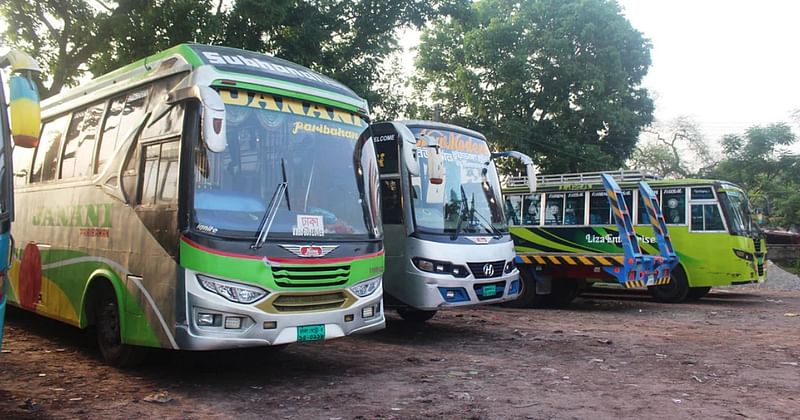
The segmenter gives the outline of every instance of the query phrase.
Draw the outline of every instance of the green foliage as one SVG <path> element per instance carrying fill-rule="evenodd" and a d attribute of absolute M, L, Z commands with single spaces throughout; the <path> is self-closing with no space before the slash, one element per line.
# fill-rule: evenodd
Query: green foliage
<path fill-rule="evenodd" d="M 787 124 L 779 123 L 766 126 L 752 126 L 742 135 L 727 135 L 723 137 L 722 144 L 725 157 L 709 175 L 715 178 L 727 180 L 736 183 L 746 189 L 749 197 L 754 206 L 766 212 L 768 225 L 788 228 L 800 225 L 800 157 L 789 154 L 786 148 L 796 143 L 796 137 Z"/>
<path fill-rule="evenodd" d="M 643 169 L 666 178 L 683 178 L 697 176 L 701 176 L 716 165 L 708 144 L 697 122 L 687 116 L 680 116 L 669 122 L 662 124 L 655 124 L 644 129 L 629 161 L 629 167 L 636 169 Z"/>
<path fill-rule="evenodd" d="M 598 0 L 478 0 L 467 10 L 438 20 L 422 34 L 417 66 L 421 71 L 415 85 L 439 107 L 443 120 L 465 125 L 485 133 L 497 149 L 515 149 L 531 155 L 544 170 L 550 172 L 609 169 L 620 167 L 631 154 L 641 128 L 652 121 L 653 104 L 646 91 L 640 84 L 650 64 L 650 43 L 624 18 L 616 1 Z M 429 105 L 415 109 L 419 117 L 430 117 L 434 111 Z"/>
<path fill-rule="evenodd" d="M 87 70 L 99 75 L 179 43 L 188 42 L 219 44 L 271 54 L 309 67 L 341 81 L 372 102 L 380 104 L 383 97 L 372 90 L 375 83 L 383 77 L 380 66 L 397 47 L 396 37 L 399 27 L 419 27 L 436 14 L 447 12 L 467 0 L 399 0 L 388 2 L 376 0 L 238 0 L 231 2 L 219 0 L 36 0 L 7 0 L 0 4 L 0 13 L 10 23 L 6 35 L 9 45 L 22 49 L 48 64 L 49 87 L 42 91 L 45 97 L 58 92 L 64 86 L 74 85 Z"/>

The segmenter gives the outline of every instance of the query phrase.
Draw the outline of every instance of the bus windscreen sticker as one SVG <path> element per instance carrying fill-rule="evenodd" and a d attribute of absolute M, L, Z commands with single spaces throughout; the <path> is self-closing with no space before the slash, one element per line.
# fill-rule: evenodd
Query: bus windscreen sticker
<path fill-rule="evenodd" d="M 323 216 L 317 215 L 297 215 L 297 225 L 293 227 L 293 236 L 305 236 L 320 237 L 324 236 L 324 231 Z"/>

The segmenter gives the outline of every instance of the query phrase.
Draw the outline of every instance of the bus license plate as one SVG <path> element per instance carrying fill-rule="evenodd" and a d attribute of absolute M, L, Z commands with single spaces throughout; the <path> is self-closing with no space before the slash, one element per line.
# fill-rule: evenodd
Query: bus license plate
<path fill-rule="evenodd" d="M 649 274 L 647 278 L 646 286 L 651 286 L 655 285 L 655 278 L 654 274 Z"/>
<path fill-rule="evenodd" d="M 493 296 L 497 293 L 497 286 L 495 285 L 484 285 L 482 288 L 482 294 L 484 297 L 488 297 Z"/>
<path fill-rule="evenodd" d="M 317 341 L 325 339 L 325 325 L 310 325 L 306 326 L 297 326 L 297 340 L 301 342 L 308 341 Z"/>

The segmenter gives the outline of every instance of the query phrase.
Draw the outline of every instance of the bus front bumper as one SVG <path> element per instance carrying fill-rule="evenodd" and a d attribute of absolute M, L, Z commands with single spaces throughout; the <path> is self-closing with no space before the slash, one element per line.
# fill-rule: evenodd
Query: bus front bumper
<path fill-rule="evenodd" d="M 367 297 L 360 298 L 345 308 L 331 310 L 281 313 L 266 312 L 253 305 L 244 305 L 226 301 L 216 296 L 210 296 L 202 290 L 190 287 L 187 291 L 187 324 L 176 326 L 176 343 L 180 349 L 195 350 L 211 350 L 275 345 L 304 341 L 319 341 L 383 329 L 385 325 L 382 297 L 383 290 L 381 286 Z M 207 318 L 213 317 L 215 326 L 200 325 L 199 319 L 201 315 Z M 317 336 L 310 339 L 303 331 L 313 331 Z M 235 327 L 238 322 L 240 328 L 228 328 Z M 239 320 L 228 321 L 234 318 Z"/>
<path fill-rule="evenodd" d="M 521 290 L 519 273 L 516 269 L 510 273 L 499 277 L 484 279 L 461 279 L 443 275 L 434 275 L 417 272 L 406 272 L 406 281 L 401 295 L 397 296 L 403 303 L 420 310 L 437 310 L 451 307 L 499 303 L 517 299 Z"/>

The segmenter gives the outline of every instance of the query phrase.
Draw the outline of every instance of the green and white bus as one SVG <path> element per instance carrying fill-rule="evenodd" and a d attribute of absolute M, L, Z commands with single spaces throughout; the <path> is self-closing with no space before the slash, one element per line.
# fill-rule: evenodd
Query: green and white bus
<path fill-rule="evenodd" d="M 631 214 L 641 249 L 645 254 L 659 255 L 656 238 L 635 183 L 646 180 L 658 197 L 674 249 L 681 261 L 671 274 L 671 281 L 665 284 L 648 286 L 648 290 L 658 301 L 671 302 L 702 298 L 712 287 L 764 282 L 765 278 L 764 264 L 766 249 L 758 229 L 752 221 L 751 210 L 746 194 L 740 187 L 726 181 L 697 179 L 661 180 L 642 171 L 619 171 L 611 173 L 623 189 L 624 200 Z M 552 288 L 547 286 L 550 303 L 565 303 L 571 300 L 578 289 L 589 282 L 604 281 L 597 275 L 604 266 L 613 266 L 623 254 L 617 228 L 614 224 L 607 195 L 600 180 L 600 172 L 539 176 L 536 193 L 527 192 L 527 180 L 521 177 L 505 179 L 504 200 L 517 253 L 531 263 L 528 267 L 520 268 L 524 286 L 521 301 L 536 302 L 534 273 L 552 280 Z"/>
<path fill-rule="evenodd" d="M 16 247 L 8 296 L 10 303 L 81 328 L 96 326 L 100 350 L 107 361 L 118 366 L 136 362 L 143 347 L 201 350 L 272 345 L 327 339 L 384 328 L 382 285 L 384 256 L 378 196 L 379 178 L 367 115 L 367 103 L 340 83 L 298 65 L 261 54 L 223 47 L 192 44 L 176 46 L 96 79 L 43 102 L 43 131 L 37 149 L 14 149 L 15 189 L 17 200 Z"/>

